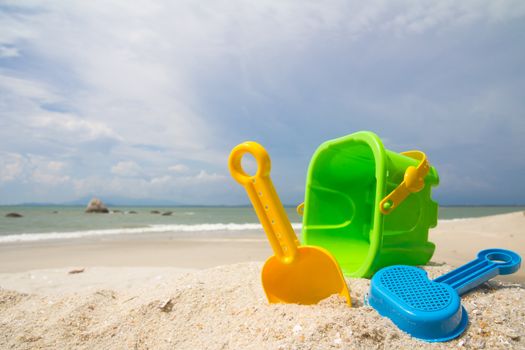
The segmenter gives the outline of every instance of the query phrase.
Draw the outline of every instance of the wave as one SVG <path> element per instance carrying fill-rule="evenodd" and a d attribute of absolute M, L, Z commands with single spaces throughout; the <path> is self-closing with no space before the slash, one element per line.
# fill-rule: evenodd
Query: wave
<path fill-rule="evenodd" d="M 456 218 L 442 219 L 438 219 L 438 225 L 439 223 L 454 222 L 458 222 L 467 221 L 472 219 L 476 219 L 480 217 L 465 217 L 463 218 Z"/>
<path fill-rule="evenodd" d="M 151 233 L 186 232 L 202 232 L 225 231 L 232 231 L 255 230 L 262 229 L 261 224 L 249 223 L 238 224 L 234 223 L 216 223 L 214 224 L 207 223 L 203 224 L 185 225 L 181 224 L 177 225 L 151 225 L 146 227 L 91 230 L 64 232 L 27 233 L 15 234 L 0 236 L 0 243 L 32 242 L 37 241 L 67 239 L 71 239 L 100 236 L 117 235 L 127 235 Z M 292 228 L 299 230 L 303 226 L 299 223 L 293 223 Z"/>
<path fill-rule="evenodd" d="M 0 236 L 0 244 L 5 243 L 30 242 L 52 240 L 69 239 L 116 235 L 128 235 L 154 233 L 185 232 L 241 231 L 246 230 L 258 230 L 263 228 L 259 223 L 205 223 L 203 224 L 184 224 L 162 225 L 150 225 L 145 227 L 129 228 L 102 229 L 96 230 L 87 230 L 64 232 L 21 233 L 17 234 L 4 235 Z M 437 222 L 450 222 L 467 220 L 470 218 L 456 218 L 452 219 L 441 219 Z M 302 223 L 292 223 L 292 227 L 297 230 L 301 229 Z"/>

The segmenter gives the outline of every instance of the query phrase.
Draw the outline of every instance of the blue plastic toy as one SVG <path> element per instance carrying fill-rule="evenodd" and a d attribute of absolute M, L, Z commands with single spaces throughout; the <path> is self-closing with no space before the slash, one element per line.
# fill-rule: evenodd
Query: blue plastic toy
<path fill-rule="evenodd" d="M 498 275 L 505 275 L 514 273 L 520 268 L 521 258 L 518 254 L 509 250 L 499 249 L 489 249 L 479 252 L 476 259 L 448 273 L 433 280 L 429 280 L 427 274 L 424 270 L 411 266 L 397 265 L 381 269 L 372 277 L 368 303 L 383 316 L 390 318 L 399 328 L 414 337 L 431 342 L 441 342 L 453 339 L 462 334 L 468 323 L 468 315 L 461 303 L 460 296 Z"/>

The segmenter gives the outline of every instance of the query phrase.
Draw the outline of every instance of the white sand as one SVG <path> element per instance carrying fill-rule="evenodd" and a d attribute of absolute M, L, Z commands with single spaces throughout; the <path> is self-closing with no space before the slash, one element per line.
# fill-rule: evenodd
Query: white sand
<path fill-rule="evenodd" d="M 492 281 L 462 298 L 470 318 L 469 327 L 462 337 L 447 343 L 429 344 L 409 337 L 362 302 L 369 287 L 369 279 L 349 279 L 348 283 L 354 306 L 350 308 L 335 296 L 314 306 L 286 305 L 268 305 L 260 283 L 261 261 L 232 264 L 236 259 L 261 260 L 268 256 L 267 242 L 253 241 L 160 241 L 137 239 L 132 241 L 91 242 L 92 247 L 73 243 L 56 243 L 30 246 L 16 245 L 0 248 L 0 264 L 5 252 L 10 258 L 10 269 L 0 275 L 0 349 L 396 349 L 419 348 L 446 349 L 452 348 L 525 349 L 525 288 L 515 283 Z M 486 218 L 461 220 L 442 223 L 431 234 L 431 240 L 438 244 L 434 262 L 445 261 L 456 266 L 473 258 L 479 249 L 494 247 L 510 248 L 524 255 L 525 217 L 522 212 Z M 452 269 L 449 265 L 434 263 L 426 268 L 432 278 Z M 67 274 L 74 267 L 85 267 L 84 273 Z M 145 267 L 144 260 L 164 267 Z M 197 270 L 222 263 L 229 265 Z M 27 266 L 46 267 L 27 271 Z M 50 268 L 47 264 L 71 267 Z M 108 261 L 112 267 L 100 267 Z M 87 264 L 71 264 L 74 260 Z M 61 251 L 66 258 L 60 261 Z"/>
<path fill-rule="evenodd" d="M 459 266 L 473 259 L 480 250 L 491 248 L 501 248 L 513 250 L 525 258 L 525 212 L 516 212 L 512 213 L 478 218 L 461 219 L 440 221 L 437 227 L 430 232 L 430 240 L 436 244 L 436 250 L 432 259 L 434 261 L 443 261 L 455 267 Z M 513 281 L 525 283 L 525 268 L 521 268 L 517 273 L 507 276 L 498 277 L 500 280 Z"/>
<path fill-rule="evenodd" d="M 260 263 L 242 263 L 182 274 L 180 270 L 150 269 L 138 271 L 127 287 L 114 289 L 97 289 L 85 284 L 89 281 L 105 281 L 99 287 L 114 287 L 118 281 L 111 281 L 115 277 L 125 279 L 120 268 L 88 269 L 82 274 L 68 275 L 67 270 L 37 271 L 30 274 L 36 278 L 48 277 L 55 286 L 78 285 L 77 291 L 44 289 L 42 294 L 27 294 L 5 290 L 0 290 L 0 348 L 29 349 L 292 349 L 396 349 L 419 348 L 447 349 L 452 348 L 523 349 L 525 345 L 525 311 L 523 305 L 525 290 L 515 285 L 503 285 L 493 282 L 464 297 L 462 301 L 470 316 L 470 326 L 462 337 L 447 343 L 429 344 L 412 338 L 400 331 L 387 319 L 380 316 L 371 308 L 362 304 L 370 282 L 365 279 L 353 279 L 348 281 L 354 305 L 351 309 L 340 299 L 333 297 L 314 306 L 286 305 L 268 305 L 260 284 Z M 448 266 L 432 266 L 428 268 L 431 278 L 450 270 Z"/>

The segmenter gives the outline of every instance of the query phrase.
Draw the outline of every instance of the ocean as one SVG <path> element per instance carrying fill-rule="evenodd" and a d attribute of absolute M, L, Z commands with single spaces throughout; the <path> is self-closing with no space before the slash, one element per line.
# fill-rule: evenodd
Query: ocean
<path fill-rule="evenodd" d="M 233 233 L 257 229 L 261 227 L 256 216 L 251 208 L 245 207 L 110 207 L 114 211 L 120 211 L 107 214 L 84 214 L 84 207 L 76 206 L 0 206 L 0 243 L 25 242 L 59 239 L 68 239 L 109 235 L 161 233 L 172 233 L 176 232 L 218 234 Z M 525 206 L 497 207 L 487 207 L 439 207 L 439 220 L 455 220 L 465 218 L 486 216 L 525 210 Z M 293 207 L 287 207 L 286 210 L 295 230 L 301 228 L 301 220 Z M 24 216 L 20 218 L 9 218 L 4 216 L 12 211 Z M 170 211 L 172 215 L 160 215 Z M 158 210 L 161 214 L 151 213 Z"/>

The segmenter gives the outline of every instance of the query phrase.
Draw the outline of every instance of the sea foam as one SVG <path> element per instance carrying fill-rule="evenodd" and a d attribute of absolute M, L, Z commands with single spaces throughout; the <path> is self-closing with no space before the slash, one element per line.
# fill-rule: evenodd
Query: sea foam
<path fill-rule="evenodd" d="M 127 235 L 151 233 L 186 232 L 202 232 L 225 231 L 232 231 L 255 230 L 262 229 L 261 224 L 251 223 L 245 223 L 241 224 L 233 223 L 205 223 L 205 224 L 183 225 L 185 224 L 163 225 L 150 225 L 146 227 L 132 228 L 123 228 L 61 232 L 27 233 L 13 234 L 0 236 L 0 243 L 31 242 L 49 240 L 69 239 L 113 235 Z M 301 223 L 293 223 L 292 227 L 297 230 L 300 230 L 302 226 Z"/>

